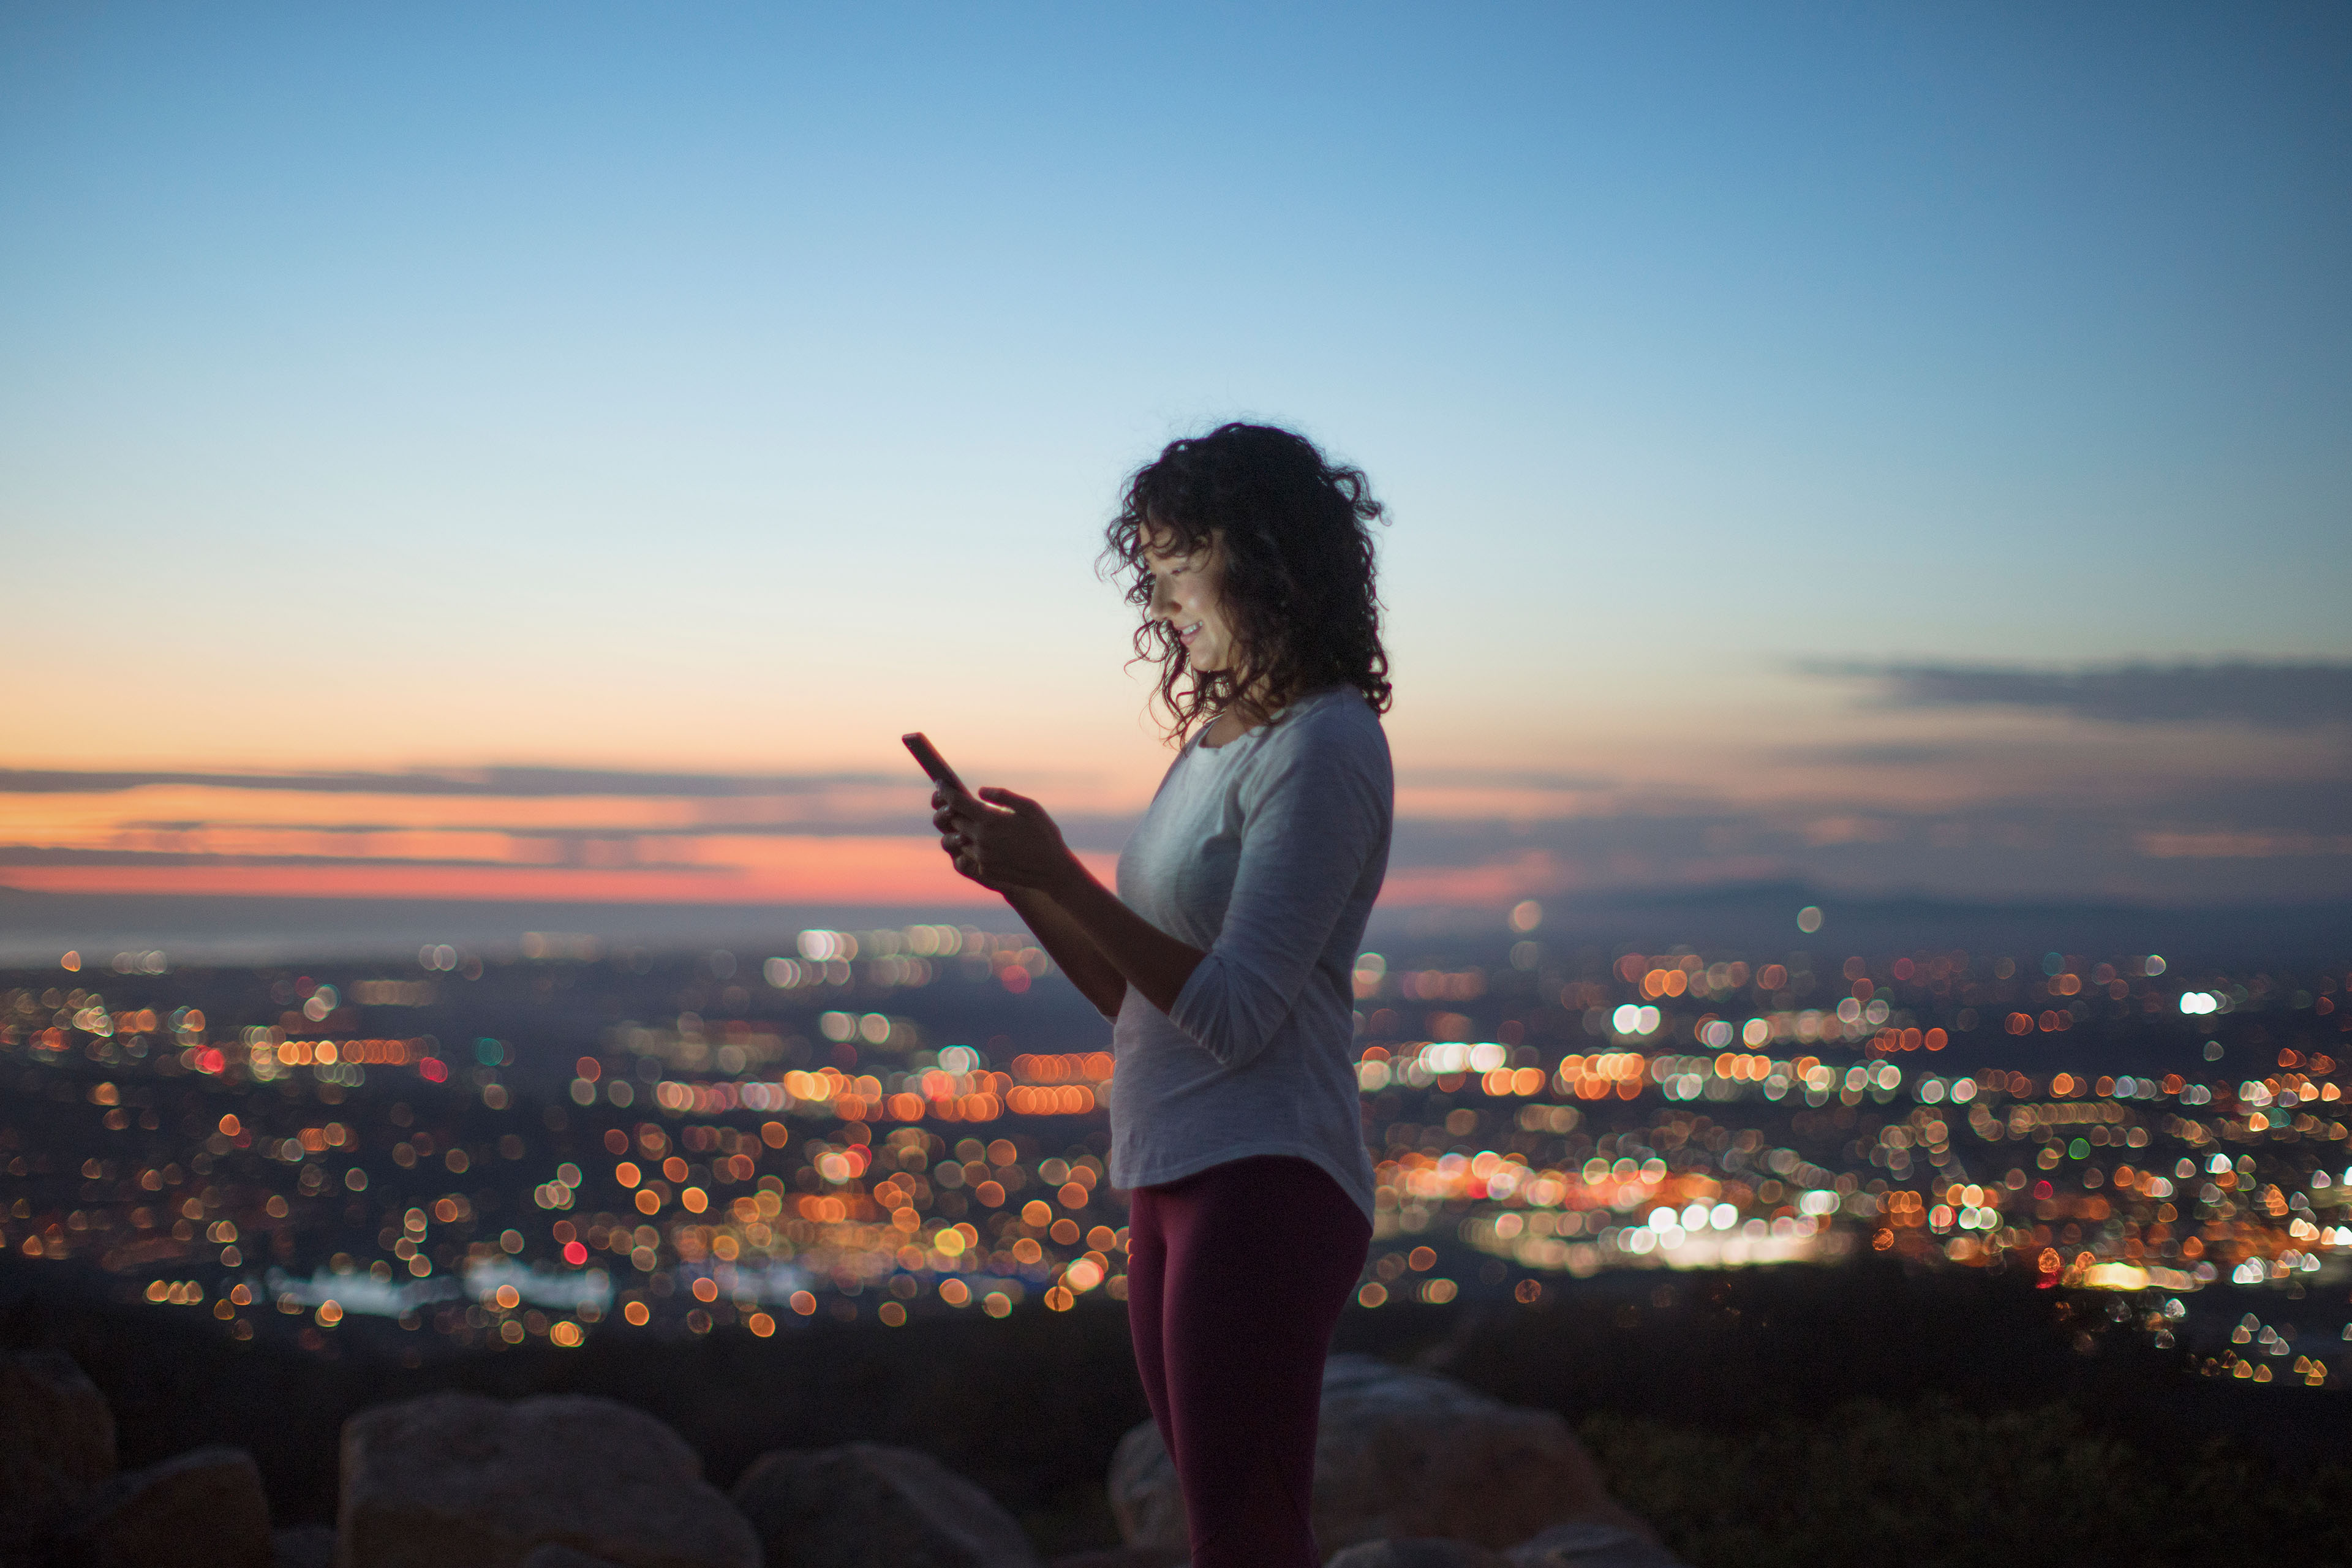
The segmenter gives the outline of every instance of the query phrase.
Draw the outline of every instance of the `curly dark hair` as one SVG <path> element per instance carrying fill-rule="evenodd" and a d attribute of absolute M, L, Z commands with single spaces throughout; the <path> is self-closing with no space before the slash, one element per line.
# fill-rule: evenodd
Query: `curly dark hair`
<path fill-rule="evenodd" d="M 1276 426 L 1229 422 L 1201 437 L 1174 440 L 1127 480 L 1118 513 L 1107 527 L 1102 572 L 1125 578 L 1127 601 L 1148 611 L 1154 584 L 1144 557 L 1148 544 L 1160 542 L 1172 552 L 1206 548 L 1219 536 L 1223 545 L 1223 604 L 1238 644 L 1236 669 L 1192 671 L 1171 626 L 1148 617 L 1133 635 L 1137 659 L 1159 662 L 1158 700 L 1169 713 L 1168 734 L 1175 742 L 1246 691 L 1273 712 L 1302 695 L 1334 685 L 1352 686 L 1380 713 L 1392 703 L 1388 658 L 1381 639 L 1373 541 L 1368 525 L 1385 514 L 1360 468 L 1333 464 L 1306 437 Z"/>

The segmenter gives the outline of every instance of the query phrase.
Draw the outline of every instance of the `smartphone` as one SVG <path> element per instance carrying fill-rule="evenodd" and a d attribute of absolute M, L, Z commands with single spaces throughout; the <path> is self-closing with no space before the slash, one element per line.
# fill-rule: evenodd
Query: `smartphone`
<path fill-rule="evenodd" d="M 969 792 L 954 771 L 923 733 L 919 731 L 904 734 L 901 741 L 924 772 L 939 785 L 952 794 L 969 795 Z"/>

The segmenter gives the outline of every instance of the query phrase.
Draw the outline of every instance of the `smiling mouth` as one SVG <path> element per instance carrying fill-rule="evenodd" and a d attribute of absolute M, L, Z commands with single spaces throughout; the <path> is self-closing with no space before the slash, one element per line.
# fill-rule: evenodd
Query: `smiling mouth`
<path fill-rule="evenodd" d="M 1196 622 L 1189 626 L 1180 628 L 1177 633 L 1180 643 L 1188 647 L 1202 629 L 1204 623 Z"/>

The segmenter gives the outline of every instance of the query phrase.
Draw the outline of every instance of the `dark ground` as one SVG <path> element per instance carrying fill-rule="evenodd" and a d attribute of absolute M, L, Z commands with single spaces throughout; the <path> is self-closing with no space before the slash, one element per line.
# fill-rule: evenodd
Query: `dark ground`
<path fill-rule="evenodd" d="M 1874 1258 L 1835 1269 L 1793 1268 L 1710 1275 L 1619 1274 L 1566 1287 L 1535 1308 L 1391 1306 L 1346 1314 L 1337 1347 L 1428 1365 L 1513 1402 L 1560 1410 L 1593 1446 L 1619 1494 L 1700 1568 L 1760 1565 L 2352 1563 L 2352 1397 L 2342 1392 L 2205 1379 L 2113 1317 L 2119 1298 L 2037 1291 L 2013 1278 L 1918 1272 Z M 510 1397 L 542 1392 L 593 1392 L 646 1408 L 680 1430 L 724 1487 L 764 1450 L 867 1438 L 922 1447 L 978 1481 L 1023 1519 L 1048 1554 L 1116 1541 L 1101 1485 L 1116 1441 L 1146 1414 L 1117 1305 L 1093 1300 L 1066 1315 L 1025 1306 L 1007 1319 L 919 1320 L 901 1329 L 818 1324 L 761 1342 L 736 1333 L 679 1342 L 607 1330 L 577 1352 L 531 1346 L 403 1363 L 398 1341 L 346 1335 L 327 1356 L 231 1341 L 201 1324 L 83 1296 L 66 1270 L 0 1263 L 0 1343 L 66 1350 L 113 1402 L 126 1468 L 208 1443 L 238 1444 L 257 1455 L 281 1524 L 332 1519 L 340 1424 L 365 1405 L 450 1387 Z"/>

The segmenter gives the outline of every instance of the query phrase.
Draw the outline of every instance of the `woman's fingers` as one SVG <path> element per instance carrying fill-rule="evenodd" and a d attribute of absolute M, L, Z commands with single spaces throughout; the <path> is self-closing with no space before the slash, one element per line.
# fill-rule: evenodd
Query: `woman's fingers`
<path fill-rule="evenodd" d="M 934 814 L 934 822 L 944 826 L 948 824 L 971 824 L 1011 815 L 1010 810 L 992 808 L 971 795 L 954 795 L 944 796 L 944 802 Z"/>
<path fill-rule="evenodd" d="M 1042 808 L 1036 801 L 1010 790 L 995 786 L 983 786 L 977 794 L 982 802 L 1000 806 L 1015 815 L 1042 813 Z"/>
<path fill-rule="evenodd" d="M 940 789 L 933 792 L 933 825 L 940 836 L 940 844 L 958 873 L 985 887 L 997 888 L 1007 883 L 1024 886 L 1024 866 L 1033 873 L 1042 847 L 1058 847 L 1059 835 L 1038 803 L 1010 790 L 990 786 L 973 794 Z"/>
<path fill-rule="evenodd" d="M 960 839 L 950 841 L 943 837 L 941 847 L 949 858 L 952 868 L 958 874 L 967 879 L 986 885 L 981 871 L 979 859 L 968 843 Z"/>
<path fill-rule="evenodd" d="M 994 887 L 984 870 L 985 854 L 978 837 L 987 817 L 1006 817 L 1007 812 L 985 807 L 968 795 L 937 786 L 931 793 L 932 824 L 939 835 L 940 847 L 957 873 L 985 887 Z"/>

